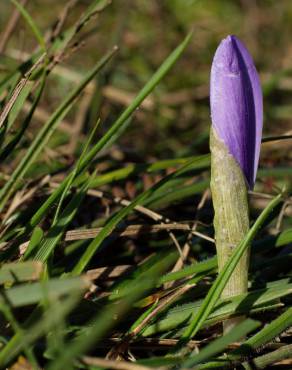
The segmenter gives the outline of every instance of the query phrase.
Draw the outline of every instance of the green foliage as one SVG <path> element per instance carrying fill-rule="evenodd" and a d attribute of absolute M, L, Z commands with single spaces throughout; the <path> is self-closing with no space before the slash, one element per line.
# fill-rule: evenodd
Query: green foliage
<path fill-rule="evenodd" d="M 272 2 L 257 3 L 257 11 L 247 3 L 203 1 L 132 2 L 127 0 L 117 3 L 106 0 L 60 2 L 53 0 L 37 7 L 33 2 L 11 1 L 1 3 L 0 22 L 3 27 L 0 39 L 0 253 L 1 315 L 0 368 L 16 368 L 21 362 L 34 369 L 93 369 L 106 367 L 89 365 L 84 357 L 126 359 L 125 369 L 134 356 L 138 364 L 150 367 L 212 369 L 240 366 L 262 368 L 289 357 L 291 316 L 291 173 L 289 145 L 291 135 L 285 128 L 291 119 L 291 71 L 281 58 L 289 43 L 292 7 L 289 2 L 278 4 L 276 9 Z M 219 275 L 214 243 L 213 212 L 209 190 L 210 177 L 208 83 L 209 68 L 216 44 L 226 34 L 238 31 L 250 46 L 262 73 L 265 96 L 266 133 L 262 146 L 261 163 L 255 192 L 249 195 L 251 226 Z M 222 300 L 221 294 L 248 245 L 251 249 L 248 293 Z M 242 316 L 247 318 L 226 336 L 221 336 L 222 321 Z M 20 16 L 9 35 L 9 22 L 13 10 Z M 242 30 L 245 19 L 260 32 Z M 259 20 L 270 19 L 269 30 Z M 280 24 L 284 32 L 274 40 Z M 279 55 L 270 51 L 278 46 Z M 195 19 L 195 31 L 189 31 Z"/>

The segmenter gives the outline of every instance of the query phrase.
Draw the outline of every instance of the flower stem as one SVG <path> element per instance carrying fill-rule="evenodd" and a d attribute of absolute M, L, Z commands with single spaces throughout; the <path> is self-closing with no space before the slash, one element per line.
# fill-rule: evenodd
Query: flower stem
<path fill-rule="evenodd" d="M 218 137 L 215 131 L 211 128 L 210 140 L 211 160 L 211 188 L 213 203 L 215 214 L 214 219 L 215 237 L 219 272 L 220 272 L 235 248 L 247 233 L 249 229 L 249 215 L 247 195 L 247 187 L 245 178 L 239 166 L 224 144 Z M 249 252 L 247 250 L 240 260 L 222 293 L 222 298 L 227 298 L 247 292 L 248 280 Z M 242 321 L 243 317 L 235 317 L 224 322 L 223 327 L 225 333 L 229 331 L 240 322 Z"/>

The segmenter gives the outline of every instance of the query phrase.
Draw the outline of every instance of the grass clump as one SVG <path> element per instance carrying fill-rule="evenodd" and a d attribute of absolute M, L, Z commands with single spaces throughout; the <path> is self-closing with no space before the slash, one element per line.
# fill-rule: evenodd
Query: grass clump
<path fill-rule="evenodd" d="M 288 148 L 291 135 L 285 126 L 291 121 L 290 102 L 290 71 L 267 47 L 277 32 L 282 34 L 278 55 L 288 41 L 289 26 L 282 14 L 289 16 L 290 5 L 284 2 L 279 5 L 283 12 L 275 13 L 272 2 L 257 5 L 259 14 L 275 17 L 265 37 L 258 31 L 251 35 L 244 29 L 243 21 L 253 22 L 255 28 L 264 29 L 262 18 L 251 13 L 250 5 L 224 1 L 220 10 L 215 2 L 151 2 L 69 1 L 65 4 L 55 1 L 45 2 L 41 7 L 31 2 L 13 0 L 1 4 L 0 81 L 0 181 L 1 291 L 0 302 L 2 330 L 0 341 L 0 368 L 25 366 L 32 369 L 163 368 L 238 368 L 291 367 L 291 172 Z M 208 84 L 208 71 L 215 46 L 223 34 L 233 33 L 234 29 L 254 42 L 254 49 L 264 51 L 255 56 L 262 69 L 266 108 L 265 132 L 257 184 L 250 196 L 252 226 L 224 269 L 218 274 L 214 242 L 213 215 L 209 187 L 210 178 Z M 251 262 L 248 293 L 223 300 L 220 295 L 247 245 L 251 245 Z M 243 315 L 246 319 L 224 337 L 221 332 L 222 321 Z M 273 63 L 277 63 L 278 72 L 273 75 Z M 212 25 L 212 31 L 206 28 L 207 21 Z"/>

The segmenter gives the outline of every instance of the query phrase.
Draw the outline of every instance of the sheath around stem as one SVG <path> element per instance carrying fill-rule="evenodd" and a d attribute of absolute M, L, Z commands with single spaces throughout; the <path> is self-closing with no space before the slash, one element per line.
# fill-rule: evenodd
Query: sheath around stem
<path fill-rule="evenodd" d="M 219 139 L 215 131 L 211 128 L 210 140 L 211 160 L 211 188 L 214 211 L 215 211 L 214 222 L 216 245 L 219 272 L 223 267 L 231 255 L 234 249 L 244 237 L 249 229 L 249 216 L 246 181 L 241 169 L 235 159 L 229 152 L 222 140 Z M 247 292 L 248 278 L 249 252 L 247 251 L 243 256 L 237 266 L 230 278 L 222 294 L 222 298 L 230 297 Z M 228 320 L 224 325 L 224 332 L 228 331 L 241 320 L 237 318 Z"/>
<path fill-rule="evenodd" d="M 262 132 L 263 114 L 262 92 L 258 75 L 251 56 L 242 42 L 235 36 L 231 35 L 222 40 L 216 51 L 211 68 L 210 91 L 210 100 L 212 124 L 210 139 L 211 161 L 211 188 L 215 215 L 214 222 L 216 246 L 220 271 L 232 253 L 233 249 L 239 244 L 249 230 L 249 217 L 247 195 L 247 188 L 252 189 L 255 182 L 259 159 Z M 240 261 L 221 295 L 225 298 L 247 292 L 249 256 L 247 252 Z M 224 326 L 224 331 L 228 331 L 233 326 L 241 320 L 236 319 L 227 321 Z"/>

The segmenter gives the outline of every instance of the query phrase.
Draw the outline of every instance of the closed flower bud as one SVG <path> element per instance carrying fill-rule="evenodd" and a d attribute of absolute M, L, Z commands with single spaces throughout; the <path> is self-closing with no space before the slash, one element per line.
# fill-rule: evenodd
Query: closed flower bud
<path fill-rule="evenodd" d="M 248 188 L 252 189 L 255 181 L 258 165 L 262 132 L 263 109 L 261 88 L 257 72 L 252 59 L 244 45 L 234 36 L 229 36 L 220 43 L 215 54 L 211 71 L 210 94 L 211 115 L 212 121 L 210 136 L 211 166 L 211 189 L 214 209 L 215 213 L 214 220 L 215 237 L 219 271 L 220 272 L 236 247 L 246 235 L 249 229 Z M 247 250 L 242 257 L 222 292 L 222 297 L 226 298 L 247 292 L 248 281 L 249 251 Z M 224 331 L 228 331 L 239 323 L 241 317 L 227 320 L 224 324 Z"/>
<path fill-rule="evenodd" d="M 214 56 L 211 72 L 210 97 L 212 125 L 219 138 L 223 141 L 229 152 L 236 160 L 244 174 L 250 189 L 254 186 L 258 165 L 262 132 L 263 111 L 262 92 L 258 75 L 251 56 L 240 40 L 234 36 L 229 36 L 221 42 Z"/>

